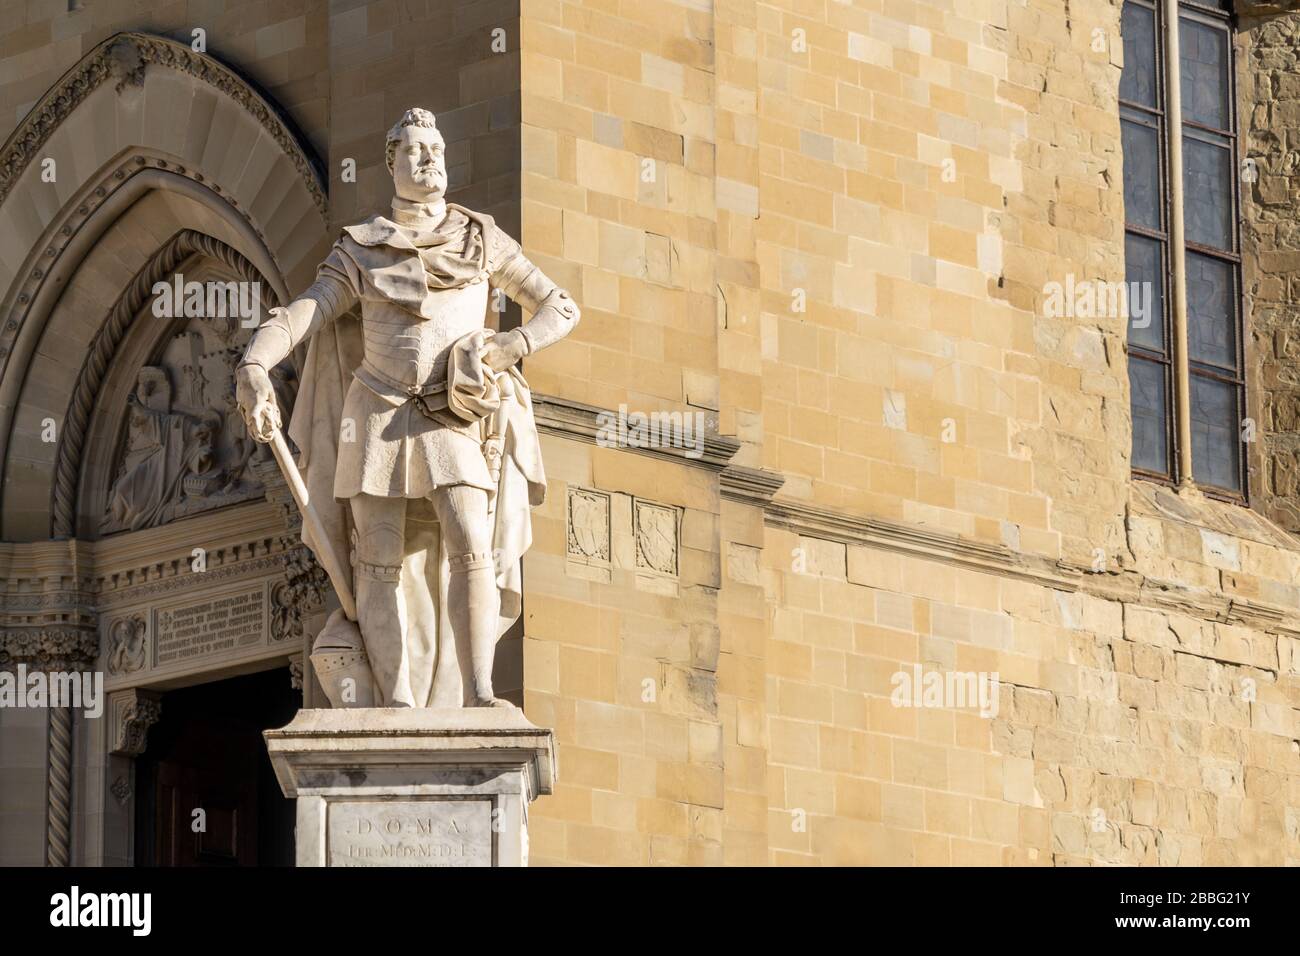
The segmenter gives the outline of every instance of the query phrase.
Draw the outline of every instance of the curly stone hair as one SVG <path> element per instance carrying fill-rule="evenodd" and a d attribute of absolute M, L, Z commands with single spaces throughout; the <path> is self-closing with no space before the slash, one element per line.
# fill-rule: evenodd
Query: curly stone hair
<path fill-rule="evenodd" d="M 388 132 L 386 142 L 386 164 L 390 174 L 394 171 L 395 151 L 404 128 L 413 126 L 437 130 L 434 114 L 424 108 L 412 108 L 405 111 L 401 118 Z"/>

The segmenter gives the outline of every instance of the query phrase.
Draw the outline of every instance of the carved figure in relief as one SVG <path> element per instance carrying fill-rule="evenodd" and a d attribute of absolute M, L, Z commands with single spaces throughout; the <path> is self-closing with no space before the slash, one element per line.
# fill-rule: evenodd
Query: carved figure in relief
<path fill-rule="evenodd" d="M 248 464 L 264 452 L 249 436 L 236 397 L 235 370 L 244 347 L 235 341 L 241 330 L 232 318 L 199 316 L 171 339 L 155 363 L 140 368 L 135 389 L 129 397 L 126 427 L 100 530 L 105 533 L 154 527 L 185 516 L 260 497 L 265 489 Z M 289 408 L 296 392 L 296 374 L 288 360 L 271 371 L 276 395 Z"/>
<path fill-rule="evenodd" d="M 147 655 L 147 629 L 145 620 L 140 617 L 125 617 L 114 622 L 109 631 L 109 650 L 107 664 L 109 674 L 118 675 L 133 673 L 145 666 Z"/>

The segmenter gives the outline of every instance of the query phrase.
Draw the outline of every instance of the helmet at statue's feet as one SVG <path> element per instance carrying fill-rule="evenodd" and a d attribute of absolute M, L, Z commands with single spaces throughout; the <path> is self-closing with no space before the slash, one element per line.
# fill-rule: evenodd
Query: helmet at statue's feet
<path fill-rule="evenodd" d="M 333 708 L 376 707 L 373 674 L 358 625 L 346 617 L 341 609 L 335 609 L 313 644 L 313 651 L 310 658 L 318 680 Z"/>

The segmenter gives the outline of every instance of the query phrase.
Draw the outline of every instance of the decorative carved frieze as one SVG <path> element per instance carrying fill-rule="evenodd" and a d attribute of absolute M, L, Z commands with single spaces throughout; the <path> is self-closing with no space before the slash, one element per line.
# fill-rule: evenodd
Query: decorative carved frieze
<path fill-rule="evenodd" d="M 159 364 L 140 368 L 135 389 L 128 399 L 129 416 L 100 532 L 105 533 L 151 527 L 193 514 L 260 497 L 265 489 L 249 465 L 254 456 L 265 458 L 270 454 L 249 436 L 234 401 L 234 370 L 248 335 L 236 318 L 193 318 L 185 330 L 173 337 Z M 297 380 L 289 363 L 277 369 L 282 409 L 291 407 Z"/>
<path fill-rule="evenodd" d="M 8 628 L 0 633 L 0 670 L 13 670 L 21 663 L 29 668 L 47 671 L 76 672 L 92 668 L 98 654 L 98 640 L 94 630 L 74 627 L 42 627 L 38 628 Z"/>
<path fill-rule="evenodd" d="M 195 573 L 190 570 L 188 555 L 156 565 L 129 579 L 124 575 L 116 575 L 120 580 L 110 581 L 106 575 L 101 581 L 103 588 L 99 598 L 100 607 L 107 608 L 165 597 L 176 592 L 196 589 Z M 208 551 L 208 569 L 202 573 L 202 585 L 207 586 L 244 578 L 254 579 L 269 570 L 283 569 L 284 553 L 265 554 L 261 556 L 241 558 L 227 555 L 225 564 L 213 566 L 214 551 Z"/>

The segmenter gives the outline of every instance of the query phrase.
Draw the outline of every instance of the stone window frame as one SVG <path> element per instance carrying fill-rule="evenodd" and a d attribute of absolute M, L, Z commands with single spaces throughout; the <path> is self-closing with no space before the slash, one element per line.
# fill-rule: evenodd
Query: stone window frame
<path fill-rule="evenodd" d="M 1143 115 L 1156 125 L 1160 156 L 1157 166 L 1160 183 L 1157 205 L 1163 228 L 1152 230 L 1133 223 L 1126 214 L 1125 235 L 1157 240 L 1161 256 L 1163 352 L 1132 343 L 1126 336 L 1125 349 L 1129 357 L 1163 365 L 1166 454 L 1166 470 L 1159 471 L 1132 464 L 1134 476 L 1180 487 L 1195 486 L 1208 496 L 1242 504 L 1249 504 L 1249 450 L 1245 430 L 1249 415 L 1241 221 L 1243 198 L 1239 172 L 1241 149 L 1236 67 L 1235 20 L 1229 0 L 1125 0 L 1124 8 L 1139 7 L 1152 12 L 1155 24 L 1154 72 L 1157 86 L 1154 107 L 1119 98 L 1120 118 Z M 1196 139 L 1214 139 L 1228 148 L 1231 224 L 1228 238 L 1232 248 L 1225 250 L 1186 241 L 1184 217 L 1183 138 L 1190 129 Z M 1228 264 L 1232 290 L 1230 306 L 1235 353 L 1233 367 L 1191 361 L 1188 352 L 1187 252 Z M 1215 27 L 1223 32 L 1226 59 L 1224 100 L 1229 129 L 1217 129 L 1183 118 L 1179 31 L 1167 28 L 1174 16 Z M 1237 487 L 1224 487 L 1194 479 L 1191 392 L 1195 380 L 1213 380 L 1229 386 L 1235 391 L 1237 431 L 1236 453 Z M 1136 58 L 1125 48 L 1125 64 Z M 1178 128 L 1184 135 L 1171 136 L 1169 130 Z"/>

